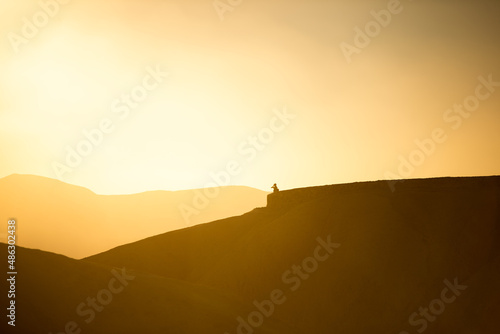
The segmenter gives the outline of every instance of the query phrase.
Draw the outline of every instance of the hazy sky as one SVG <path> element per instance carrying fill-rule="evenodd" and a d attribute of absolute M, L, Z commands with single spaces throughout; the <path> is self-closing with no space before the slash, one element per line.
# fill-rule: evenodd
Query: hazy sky
<path fill-rule="evenodd" d="M 212 0 L 68 1 L 0 1 L 0 155 L 0 178 L 16 172 L 40 175 L 87 187 L 101 194 L 130 193 L 156 189 L 176 190 L 203 187 L 217 174 L 220 182 L 268 189 L 274 183 L 286 188 L 387 178 L 389 174 L 408 178 L 421 177 L 500 174 L 500 4 L 496 1 L 407 1 L 220 0 L 216 9 Z M 426 143 L 420 154 L 416 139 Z M 434 135 L 434 144 L 424 141 Z M 403 157 L 409 166 L 401 167 Z M 227 169 L 233 174 L 224 178 Z"/>

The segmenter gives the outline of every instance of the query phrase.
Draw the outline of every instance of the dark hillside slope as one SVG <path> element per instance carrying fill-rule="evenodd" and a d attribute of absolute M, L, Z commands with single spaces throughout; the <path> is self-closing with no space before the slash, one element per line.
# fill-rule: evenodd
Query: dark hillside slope
<path fill-rule="evenodd" d="M 496 314 L 500 314 L 500 295 L 495 284 L 500 281 L 500 177 L 473 177 L 406 180 L 396 183 L 394 193 L 385 181 L 296 189 L 269 196 L 267 208 L 255 210 L 245 215 L 156 236 L 90 257 L 86 261 L 127 268 L 207 286 L 232 294 L 244 304 L 252 306 L 253 301 L 266 299 L 274 289 L 283 290 L 287 301 L 276 308 L 275 316 L 286 321 L 304 332 L 323 333 L 339 332 L 346 333 L 397 333 L 401 331 L 435 333 L 497 333 L 493 326 Z M 312 258 L 318 246 L 318 237 L 327 242 L 329 235 L 332 242 L 340 244 L 326 260 L 313 262 Z M 435 313 L 423 314 L 429 306 Z M 447 285 L 455 285 L 454 291 Z"/>
<path fill-rule="evenodd" d="M 178 333 L 193 334 L 198 333 L 221 334 L 232 325 L 239 314 L 248 313 L 250 308 L 237 302 L 234 298 L 210 288 L 181 281 L 119 268 L 114 268 L 72 259 L 63 256 L 45 252 L 17 247 L 16 312 L 16 327 L 7 325 L 7 318 L 3 319 L 0 325 L 0 333 L 38 334 L 43 333 L 83 333 L 101 334 L 110 333 L 130 334 L 143 333 L 159 334 Z M 271 334 L 296 332 L 275 317 L 261 326 L 262 333 Z M 7 280 L 2 280 L 0 287 L 2 291 L 8 292 Z M 3 305 L 7 305 L 7 292 L 1 299 Z M 0 244 L 1 251 L 6 255 L 6 244 Z"/>

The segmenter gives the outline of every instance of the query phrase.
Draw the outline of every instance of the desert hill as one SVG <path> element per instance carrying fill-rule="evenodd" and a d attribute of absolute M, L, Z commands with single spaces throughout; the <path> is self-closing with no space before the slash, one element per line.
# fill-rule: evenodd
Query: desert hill
<path fill-rule="evenodd" d="M 94 263 L 130 268 L 139 271 L 201 285 L 231 293 L 244 304 L 251 305 L 253 301 L 268 298 L 271 291 L 278 289 L 286 292 L 287 302 L 277 308 L 275 316 L 303 332 L 320 333 L 392 333 L 425 331 L 429 333 L 496 333 L 495 316 L 500 310 L 500 292 L 495 286 L 500 277 L 500 177 L 473 177 L 406 180 L 391 186 L 385 181 L 296 189 L 269 196 L 269 207 L 254 210 L 245 215 L 151 237 L 86 259 Z M 325 262 L 310 261 L 318 245 L 318 239 L 328 240 L 339 245 Z M 439 315 L 423 315 L 417 313 L 431 306 Z M 306 266 L 313 272 L 298 271 L 291 273 L 295 265 Z M 448 285 L 461 287 L 453 298 Z M 442 295 L 447 300 L 454 299 L 452 303 L 438 302 Z"/>
<path fill-rule="evenodd" d="M 18 248 L 18 328 L 7 327 L 6 333 L 61 333 L 68 321 L 75 321 L 84 333 L 218 333 L 222 334 L 335 333 L 497 333 L 496 317 L 500 311 L 500 291 L 496 286 L 500 280 L 500 177 L 475 177 L 408 180 L 397 182 L 393 188 L 383 181 L 293 189 L 268 196 L 268 207 L 255 209 L 243 215 L 173 231 L 121 246 L 81 260 L 76 260 L 50 253 L 22 248 Z M 117 289 L 116 272 L 126 267 L 126 274 L 136 276 L 100 311 L 94 312 L 95 318 L 87 324 L 89 308 L 83 305 L 84 317 L 76 310 L 90 298 L 106 301 L 106 289 Z M 0 287 L 7 292 L 6 281 Z"/>
<path fill-rule="evenodd" d="M 220 194 L 208 199 L 204 194 L 207 190 L 169 191 L 153 191 L 129 195 L 98 195 L 85 188 L 64 183 L 58 180 L 38 176 L 13 174 L 0 180 L 0 202 L 2 206 L 0 217 L 2 225 L 12 218 L 16 218 L 19 245 L 53 252 L 76 258 L 80 258 L 104 251 L 117 246 L 169 231 L 223 218 L 242 214 L 256 207 L 265 205 L 266 192 L 248 187 L 232 186 L 217 188 Z M 181 207 L 185 209 L 185 216 L 182 215 Z M 203 202 L 202 195 L 208 200 Z M 5 242 L 5 237 L 0 240 Z"/>
<path fill-rule="evenodd" d="M 249 308 L 229 295 L 210 288 L 173 279 L 140 273 L 122 268 L 114 268 L 86 262 L 47 252 L 17 247 L 16 314 L 16 327 L 7 325 L 6 317 L 0 324 L 0 333 L 38 334 L 43 333 L 90 333 L 94 334 L 115 333 L 200 333 L 219 334 L 232 325 L 232 321 L 240 314 L 247 312 Z M 262 325 L 262 333 L 295 333 L 293 329 L 274 317 Z M 9 290 L 6 280 L 2 280 L 0 287 L 5 292 Z M 1 252 L 6 254 L 6 244 L 0 243 Z M 1 297 L 2 305 L 6 305 L 6 294 Z"/>

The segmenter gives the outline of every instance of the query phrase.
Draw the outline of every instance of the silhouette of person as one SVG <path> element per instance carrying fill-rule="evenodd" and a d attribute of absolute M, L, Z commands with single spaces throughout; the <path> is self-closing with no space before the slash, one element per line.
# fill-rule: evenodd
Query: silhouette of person
<path fill-rule="evenodd" d="M 279 191 L 278 186 L 277 188 L 276 182 L 271 188 L 273 189 L 273 193 L 278 193 Z"/>

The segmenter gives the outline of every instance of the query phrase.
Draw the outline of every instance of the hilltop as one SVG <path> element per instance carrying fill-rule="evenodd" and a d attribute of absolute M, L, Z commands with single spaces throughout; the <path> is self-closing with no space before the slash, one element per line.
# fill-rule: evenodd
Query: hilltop
<path fill-rule="evenodd" d="M 413 318 L 419 325 L 409 324 L 409 316 L 440 296 L 445 281 L 467 285 L 466 291 L 433 322 L 427 321 L 428 333 L 466 333 L 470 330 L 483 333 L 494 333 L 494 319 L 500 308 L 500 293 L 495 285 L 500 276 L 500 177 L 479 177 L 475 178 L 447 178 L 398 181 L 394 193 L 385 181 L 369 182 L 297 189 L 270 195 L 267 208 L 254 210 L 248 214 L 157 236 L 117 248 L 86 259 L 91 262 L 127 267 L 165 277 L 173 278 L 229 292 L 248 305 L 254 300 L 269 298 L 269 292 L 277 288 L 288 292 L 288 301 L 276 311 L 276 316 L 304 332 L 323 333 L 339 332 L 346 333 L 398 333 L 404 330 L 411 332 L 423 328 L 422 316 Z M 341 246 L 311 274 L 286 275 L 287 270 L 301 264 L 314 253 L 318 238 L 327 239 Z M 289 291 L 291 280 L 300 276 L 300 287 L 295 291 Z"/>

